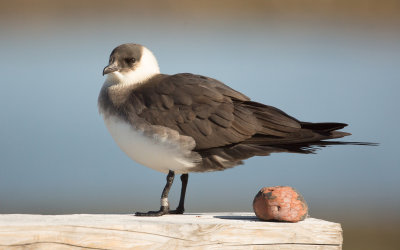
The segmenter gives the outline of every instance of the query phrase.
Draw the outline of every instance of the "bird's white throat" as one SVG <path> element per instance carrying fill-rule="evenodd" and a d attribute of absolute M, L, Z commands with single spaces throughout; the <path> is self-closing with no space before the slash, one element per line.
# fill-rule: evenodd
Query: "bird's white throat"
<path fill-rule="evenodd" d="M 140 60 L 138 64 L 134 70 L 124 71 L 126 72 L 120 72 L 116 71 L 108 74 L 104 84 L 114 85 L 128 86 L 140 84 L 144 82 L 148 79 L 155 75 L 160 74 L 160 71 L 157 60 L 151 51 L 144 47 L 143 48 L 142 55 Z"/>

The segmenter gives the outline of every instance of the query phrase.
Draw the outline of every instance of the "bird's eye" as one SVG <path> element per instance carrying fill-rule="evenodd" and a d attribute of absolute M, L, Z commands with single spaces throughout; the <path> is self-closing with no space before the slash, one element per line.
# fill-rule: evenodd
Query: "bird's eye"
<path fill-rule="evenodd" d="M 134 58 L 127 58 L 125 59 L 126 63 L 131 64 L 135 63 L 136 59 Z"/>

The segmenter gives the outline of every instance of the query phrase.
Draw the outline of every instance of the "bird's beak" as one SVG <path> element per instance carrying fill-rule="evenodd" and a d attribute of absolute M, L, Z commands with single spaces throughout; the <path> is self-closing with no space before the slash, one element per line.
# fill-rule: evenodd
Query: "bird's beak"
<path fill-rule="evenodd" d="M 114 63 L 113 63 L 109 65 L 104 68 L 103 72 L 103 76 L 112 72 L 118 71 L 120 69 L 119 66 Z"/>

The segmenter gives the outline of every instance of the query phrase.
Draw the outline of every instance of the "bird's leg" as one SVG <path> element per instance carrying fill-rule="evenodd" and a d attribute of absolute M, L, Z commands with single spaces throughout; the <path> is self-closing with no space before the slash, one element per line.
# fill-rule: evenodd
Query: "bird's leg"
<path fill-rule="evenodd" d="M 184 212 L 184 205 L 186 190 L 187 185 L 188 181 L 188 174 L 182 174 L 180 178 L 182 183 L 180 199 L 178 207 L 176 209 L 169 212 L 171 214 L 183 214 Z"/>
<path fill-rule="evenodd" d="M 162 193 L 161 198 L 161 206 L 159 211 L 150 211 L 146 213 L 140 212 L 136 212 L 135 215 L 138 216 L 159 216 L 170 213 L 169 212 L 168 195 L 174 179 L 175 174 L 174 171 L 170 170 L 168 174 L 166 179 L 167 181 Z"/>

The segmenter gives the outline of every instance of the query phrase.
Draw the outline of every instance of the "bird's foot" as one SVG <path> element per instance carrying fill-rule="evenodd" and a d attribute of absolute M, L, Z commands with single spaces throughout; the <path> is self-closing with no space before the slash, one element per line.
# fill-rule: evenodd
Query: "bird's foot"
<path fill-rule="evenodd" d="M 150 217 L 154 217 L 161 216 L 165 214 L 167 214 L 169 213 L 164 211 L 158 210 L 160 211 L 155 211 L 141 212 L 137 212 L 136 211 L 135 216 L 141 216 L 146 217 L 144 216 Z"/>
<path fill-rule="evenodd" d="M 169 207 L 162 206 L 161 205 L 160 210 L 156 211 L 142 212 L 136 212 L 135 215 L 138 216 L 149 216 L 147 217 L 153 216 L 151 217 L 161 216 L 167 214 L 183 214 L 184 212 L 184 208 L 180 208 L 179 206 L 176 210 L 169 210 Z"/>
<path fill-rule="evenodd" d="M 153 216 L 153 217 L 157 216 L 161 216 L 165 214 L 168 214 L 169 212 L 169 207 L 167 206 L 162 206 L 161 205 L 160 210 L 156 211 L 142 212 L 136 212 L 135 215 L 138 216 Z"/>
<path fill-rule="evenodd" d="M 184 212 L 184 208 L 183 207 L 179 207 L 179 206 L 175 209 L 177 210 L 171 210 L 170 209 L 169 214 L 183 214 Z"/>

